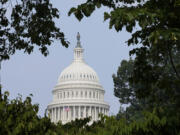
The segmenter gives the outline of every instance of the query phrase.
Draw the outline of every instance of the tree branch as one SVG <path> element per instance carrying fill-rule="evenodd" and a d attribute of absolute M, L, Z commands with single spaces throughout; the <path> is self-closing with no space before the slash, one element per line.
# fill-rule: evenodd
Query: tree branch
<path fill-rule="evenodd" d="M 171 50 L 167 44 L 169 57 L 170 58 L 170 62 L 175 73 L 178 79 L 180 80 L 180 76 L 176 69 L 175 64 L 174 66 L 174 62 L 172 56 Z"/>

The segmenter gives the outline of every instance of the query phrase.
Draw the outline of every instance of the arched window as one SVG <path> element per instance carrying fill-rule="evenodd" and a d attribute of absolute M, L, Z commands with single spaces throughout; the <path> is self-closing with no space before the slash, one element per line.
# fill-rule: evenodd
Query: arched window
<path fill-rule="evenodd" d="M 72 97 L 74 97 L 74 92 L 72 90 Z"/>
<path fill-rule="evenodd" d="M 91 98 L 91 90 L 89 93 L 89 98 Z"/>
<path fill-rule="evenodd" d="M 76 97 L 78 97 L 78 91 L 76 91 Z"/>
<path fill-rule="evenodd" d="M 83 97 L 83 92 L 81 90 L 81 97 Z"/>
<path fill-rule="evenodd" d="M 60 93 L 60 98 L 62 98 L 62 93 Z"/>
<path fill-rule="evenodd" d="M 85 91 L 85 98 L 87 98 L 87 91 Z"/>
<path fill-rule="evenodd" d="M 69 92 L 67 92 L 67 98 L 69 98 Z"/>

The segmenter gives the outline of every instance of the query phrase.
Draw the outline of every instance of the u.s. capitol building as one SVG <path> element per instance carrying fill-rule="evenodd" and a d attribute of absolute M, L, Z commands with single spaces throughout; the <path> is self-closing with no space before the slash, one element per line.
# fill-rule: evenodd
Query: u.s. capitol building
<path fill-rule="evenodd" d="M 104 100 L 104 96 L 105 92 L 103 88 L 99 82 L 99 80 L 98 76 L 94 70 L 84 62 L 83 55 L 83 49 L 80 42 L 80 36 L 78 32 L 77 39 L 77 44 L 75 48 L 74 49 L 74 59 L 72 63 L 66 68 L 62 71 L 59 77 L 57 84 L 53 90 L 52 92 L 53 96 L 53 101 L 49 104 L 47 108 L 49 113 L 50 118 L 52 122 L 56 123 L 61 120 L 63 124 L 64 124 L 71 121 L 72 120 L 83 118 L 91 116 L 93 121 L 99 120 L 98 116 L 100 113 L 106 115 L 108 115 L 109 111 L 109 106 Z"/>

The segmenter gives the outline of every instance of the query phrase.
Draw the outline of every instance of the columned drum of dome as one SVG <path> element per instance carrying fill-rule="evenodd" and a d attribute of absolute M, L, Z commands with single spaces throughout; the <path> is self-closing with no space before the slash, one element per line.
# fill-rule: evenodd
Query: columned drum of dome
<path fill-rule="evenodd" d="M 53 96 L 53 101 L 49 104 L 47 108 L 49 113 L 50 118 L 52 122 L 56 123 L 61 120 L 63 124 L 64 124 L 73 120 L 78 119 L 79 119 L 91 116 L 92 117 L 92 121 L 97 121 L 99 118 L 99 114 L 101 114 L 108 115 L 109 111 L 109 106 L 104 100 L 104 94 L 105 92 L 103 88 L 99 82 L 99 79 L 95 71 L 89 66 L 84 62 L 83 55 L 83 51 L 84 51 L 81 45 L 79 32 L 77 38 L 77 44 L 75 48 L 74 49 L 74 59 L 72 63 L 66 68 L 62 71 L 59 77 L 57 84 L 54 88 L 52 92 Z"/>

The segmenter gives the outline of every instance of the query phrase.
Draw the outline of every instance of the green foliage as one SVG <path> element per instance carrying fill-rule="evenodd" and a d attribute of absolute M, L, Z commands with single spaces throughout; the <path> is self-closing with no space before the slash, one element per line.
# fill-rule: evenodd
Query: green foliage
<path fill-rule="evenodd" d="M 38 47 L 41 52 L 44 56 L 47 56 L 49 52 L 47 47 L 51 45 L 54 39 L 60 40 L 63 46 L 68 47 L 69 42 L 65 39 L 63 32 L 61 32 L 59 28 L 55 26 L 55 24 L 54 19 L 59 18 L 59 12 L 57 8 L 53 8 L 53 7 L 49 0 L 20 0 L 16 1 L 6 0 L 1 0 L 0 3 L 1 8 L 0 11 L 0 60 L 2 60 L 9 59 L 10 55 L 13 55 L 16 51 L 17 50 L 23 50 L 24 52 L 29 54 L 32 53 L 35 46 Z M 10 16 L 7 15 L 10 13 Z"/>
<path fill-rule="evenodd" d="M 44 134 L 52 135 L 56 133 L 52 130 L 55 129 L 55 125 L 49 121 L 51 120 L 50 119 L 46 117 L 42 118 L 41 117 L 37 115 L 38 111 L 38 104 L 32 105 L 31 101 L 31 97 L 28 97 L 23 101 L 21 96 L 19 96 L 15 99 L 11 100 L 8 99 L 9 94 L 10 93 L 6 92 L 5 93 L 1 95 L 0 108 L 0 134 L 3 135 L 46 135 Z"/>
<path fill-rule="evenodd" d="M 137 135 L 146 134 L 179 134 L 178 127 L 179 129 L 180 99 L 180 47 L 180 0 L 102 0 L 87 0 L 86 2 L 76 8 L 71 9 L 68 15 L 77 13 L 81 14 L 81 19 L 76 16 L 80 21 L 84 16 L 88 17 L 95 11 L 97 2 L 101 5 L 97 7 L 105 6 L 110 9 L 109 12 L 104 12 L 104 20 L 109 20 L 109 27 L 110 29 L 114 28 L 118 32 L 125 28 L 127 32 L 132 33 L 130 38 L 127 42 L 127 46 L 134 45 L 132 50 L 130 51 L 130 55 L 135 55 L 135 61 L 122 61 L 121 65 L 118 70 L 117 75 L 113 75 L 114 87 L 114 93 L 116 97 L 118 97 L 121 103 L 131 105 L 125 110 L 120 110 L 118 117 L 119 119 L 124 118 L 128 119 L 129 126 L 123 128 L 119 126 L 114 134 L 139 134 Z M 82 6 L 85 8 L 91 5 L 93 10 L 88 12 L 88 16 L 82 12 Z M 142 116 L 144 110 L 152 112 L 156 108 L 155 113 L 151 113 L 147 116 Z M 137 122 L 133 122 L 131 121 L 139 119 L 135 116 L 137 115 L 144 119 Z"/>
<path fill-rule="evenodd" d="M 10 101 L 8 97 L 10 93 L 6 92 L 1 96 L 0 105 L 0 134 L 3 135 L 61 135 L 158 135 L 165 135 L 163 134 L 170 135 L 178 135 L 180 132 L 180 116 L 178 113 L 174 113 L 174 117 L 170 117 L 166 110 L 159 108 L 154 109 L 152 113 L 148 112 L 143 113 L 144 117 L 142 118 L 145 120 L 138 121 L 134 121 L 128 122 L 125 118 L 121 118 L 118 120 L 113 116 L 110 117 L 106 116 L 101 116 L 101 119 L 99 121 L 95 122 L 91 125 L 87 125 L 91 118 L 87 118 L 73 121 L 64 125 L 60 122 L 56 124 L 51 123 L 50 119 L 47 117 L 41 117 L 37 115 L 38 111 L 38 104 L 33 105 L 31 102 L 31 97 L 28 97 L 23 101 L 21 96 L 19 96 L 15 99 L 11 100 Z"/>
<path fill-rule="evenodd" d="M 120 67 L 118 68 L 117 75 L 113 74 L 114 90 L 114 95 L 119 98 L 120 103 L 127 104 L 132 103 L 135 98 L 134 88 L 135 89 L 130 83 L 129 85 L 129 78 L 132 77 L 133 72 L 133 68 L 134 62 L 132 59 L 128 61 L 124 60 L 121 63 Z"/>
<path fill-rule="evenodd" d="M 119 97 L 121 103 L 130 105 L 125 111 L 121 109 L 118 118 L 113 116 L 109 117 L 105 116 L 90 126 L 87 125 L 89 118 L 81 120 L 76 120 L 64 125 L 60 122 L 56 125 L 50 122 L 49 118 L 46 117 L 42 118 L 37 115 L 38 109 L 38 105 L 31 105 L 31 98 L 27 97 L 23 102 L 21 96 L 14 100 L 8 100 L 8 92 L 0 96 L 0 134 L 12 134 L 16 135 L 21 134 L 50 134 L 54 135 L 58 134 L 67 135 L 158 135 L 180 135 L 180 44 L 180 0 L 92 0 L 88 0 L 76 8 L 71 8 L 69 15 L 74 14 L 79 21 L 85 16 L 88 17 L 98 8 L 105 6 L 110 8 L 110 12 L 104 12 L 104 20 L 109 20 L 109 29 L 114 28 L 117 32 L 125 28 L 128 32 L 132 33 L 131 37 L 127 42 L 128 45 L 134 45 L 133 49 L 130 51 L 130 55 L 135 55 L 135 59 L 128 61 L 122 61 L 121 65 L 118 70 L 117 75 L 113 75 L 115 89 L 115 96 Z M 58 18 L 58 10 L 52 7 L 48 0 L 29 0 L 23 1 L 12 8 L 11 21 L 6 17 L 6 8 L 1 8 L 0 11 L 0 45 L 1 59 L 6 59 L 17 50 L 23 50 L 28 53 L 32 53 L 34 45 L 39 46 L 41 51 L 44 55 L 48 55 L 47 46 L 51 44 L 53 39 L 60 39 L 63 45 L 68 46 L 63 34 L 55 25 L 52 18 Z M 1 0 L 0 2 L 3 7 L 11 0 Z M 139 26 L 138 30 L 135 28 Z"/>
<path fill-rule="evenodd" d="M 70 10 L 69 15 L 77 13 L 81 14 L 81 18 L 87 15 L 83 14 L 82 8 L 87 8 L 90 4 L 94 10 L 90 11 L 87 17 L 94 12 L 98 2 L 102 6 L 98 6 L 98 7 L 105 6 L 111 9 L 110 13 L 106 12 L 104 14 L 104 20 L 109 20 L 109 28 L 115 28 L 117 32 L 124 28 L 132 34 L 131 38 L 127 41 L 128 45 L 136 45 L 141 44 L 141 46 L 133 47 L 135 48 L 130 51 L 130 55 L 135 55 L 134 73 L 131 80 L 133 84 L 138 84 L 142 86 L 137 88 L 136 95 L 140 98 L 146 97 L 150 96 L 156 98 L 153 100 L 158 100 L 159 97 L 153 94 L 156 94 L 163 89 L 164 92 L 172 92 L 170 93 L 172 96 L 176 96 L 171 93 L 178 93 L 180 92 L 176 89 L 180 89 L 180 75 L 179 71 L 180 63 L 175 64 L 173 56 L 177 56 L 180 52 L 180 11 L 179 0 L 147 0 L 149 1 L 139 0 L 87 0 L 86 2 L 76 8 L 73 8 L 73 10 Z M 164 74 L 166 67 L 170 65 L 172 70 L 172 74 Z M 137 24 L 140 27 L 138 31 L 136 28 Z"/>
<path fill-rule="evenodd" d="M 127 42 L 128 45 L 134 45 L 133 49 L 130 51 L 130 55 L 135 55 L 135 60 L 133 66 L 133 71 L 131 75 L 130 72 L 132 69 L 127 68 L 125 62 L 122 67 L 118 72 L 117 76 L 113 76 L 114 81 L 115 85 L 115 95 L 120 98 L 121 103 L 129 103 L 131 104 L 136 103 L 143 102 L 147 105 L 152 107 L 156 106 L 159 107 L 170 108 L 175 111 L 180 112 L 180 102 L 179 98 L 180 92 L 180 61 L 179 63 L 180 50 L 180 0 L 113 0 L 88 0 L 82 4 L 84 9 L 90 5 L 94 7 L 92 11 L 88 13 L 91 14 L 95 11 L 97 1 L 101 6 L 98 7 L 104 6 L 110 9 L 110 12 L 104 12 L 104 20 L 109 20 L 109 29 L 115 28 L 117 32 L 125 28 L 127 32 L 132 33 L 131 38 Z M 81 5 L 78 5 L 78 7 L 70 10 L 69 15 L 77 12 L 82 14 L 81 18 L 87 15 L 83 14 Z M 123 67 L 128 69 L 129 73 L 124 72 L 127 71 Z M 137 30 L 137 25 L 139 27 Z"/>

